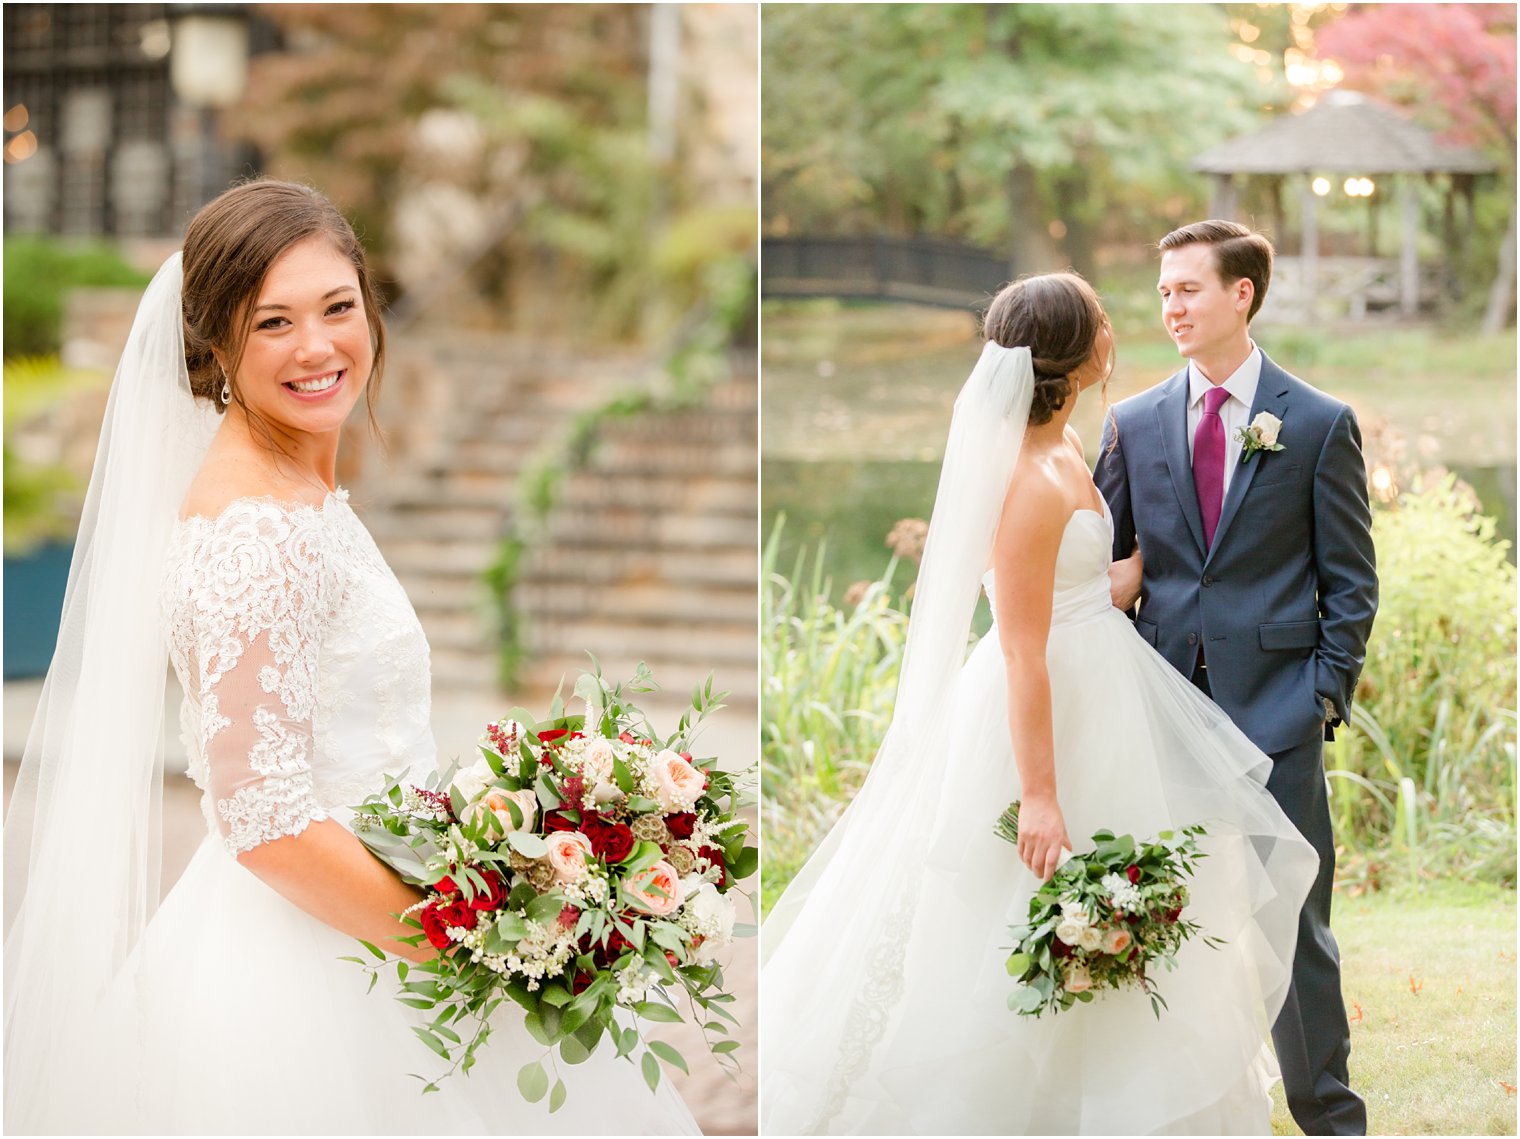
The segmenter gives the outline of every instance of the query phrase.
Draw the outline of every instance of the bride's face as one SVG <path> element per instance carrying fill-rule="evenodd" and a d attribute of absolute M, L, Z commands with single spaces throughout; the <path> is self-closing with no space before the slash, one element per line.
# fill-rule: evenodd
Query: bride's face
<path fill-rule="evenodd" d="M 316 235 L 291 246 L 274 261 L 245 318 L 247 325 L 245 345 L 232 382 L 250 411 L 272 424 L 297 433 L 324 434 L 338 430 L 361 395 L 374 363 L 371 336 L 355 269 L 324 236 Z"/>

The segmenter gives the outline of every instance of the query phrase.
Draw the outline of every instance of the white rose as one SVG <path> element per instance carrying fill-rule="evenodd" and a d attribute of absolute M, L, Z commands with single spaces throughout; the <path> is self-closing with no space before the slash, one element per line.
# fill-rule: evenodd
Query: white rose
<path fill-rule="evenodd" d="M 1277 442 L 1281 426 L 1281 420 L 1267 412 L 1263 411 L 1254 418 L 1251 424 L 1251 429 L 1257 436 L 1263 446 L 1268 447 L 1274 446 Z"/>
<path fill-rule="evenodd" d="M 1082 904 L 1075 902 L 1061 902 L 1061 911 L 1063 920 L 1070 921 L 1081 927 L 1090 924 L 1091 919 L 1086 909 Z"/>
<path fill-rule="evenodd" d="M 479 798 L 486 788 L 496 781 L 498 777 L 492 769 L 486 759 L 482 756 L 470 767 L 459 771 L 452 781 L 452 785 L 467 803 Z"/>
<path fill-rule="evenodd" d="M 1076 946 L 1081 939 L 1083 931 L 1086 927 L 1068 918 L 1064 918 L 1056 927 L 1055 934 L 1058 939 L 1069 946 Z"/>
<path fill-rule="evenodd" d="M 669 749 L 665 749 L 656 754 L 650 763 L 657 791 L 656 797 L 663 811 L 667 813 L 687 810 L 696 803 L 705 788 L 706 777 L 686 760 L 681 754 Z"/>
<path fill-rule="evenodd" d="M 1067 969 L 1064 981 L 1064 988 L 1071 993 L 1081 993 L 1091 989 L 1093 983 L 1090 975 L 1086 967 L 1080 964 L 1074 964 Z"/>
<path fill-rule="evenodd" d="M 710 883 L 702 882 L 687 895 L 684 906 L 691 925 L 704 938 L 697 950 L 696 959 L 703 964 L 714 960 L 718 951 L 731 941 L 736 915 L 734 904 Z"/>
<path fill-rule="evenodd" d="M 1087 926 L 1082 929 L 1079 938 L 1079 944 L 1081 948 L 1090 952 L 1099 950 L 1102 944 L 1102 933 L 1097 927 Z"/>

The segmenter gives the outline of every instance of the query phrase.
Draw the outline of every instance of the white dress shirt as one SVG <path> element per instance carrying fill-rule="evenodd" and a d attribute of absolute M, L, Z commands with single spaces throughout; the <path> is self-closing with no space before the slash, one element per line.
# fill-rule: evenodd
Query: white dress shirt
<path fill-rule="evenodd" d="M 1219 410 L 1225 433 L 1225 465 L 1222 492 L 1227 494 L 1235 469 L 1239 464 L 1242 446 L 1235 433 L 1249 424 L 1251 409 L 1259 381 L 1262 364 L 1262 353 L 1252 341 L 1250 353 L 1239 367 L 1222 385 L 1230 394 Z M 1187 436 L 1190 462 L 1197 429 L 1203 413 L 1204 394 L 1215 386 L 1201 372 L 1195 362 L 1190 361 L 1188 370 L 1189 398 L 1187 413 Z"/>

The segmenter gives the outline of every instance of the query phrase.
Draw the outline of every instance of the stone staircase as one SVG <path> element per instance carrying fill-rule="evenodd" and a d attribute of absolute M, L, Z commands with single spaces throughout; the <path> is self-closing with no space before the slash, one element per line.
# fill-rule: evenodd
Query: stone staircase
<path fill-rule="evenodd" d="M 639 659 L 648 662 L 665 694 L 679 702 L 712 672 L 716 688 L 729 691 L 728 705 L 753 710 L 758 703 L 758 639 L 757 388 L 752 357 L 736 365 L 733 378 L 715 388 L 698 408 L 646 414 L 606 425 L 588 466 L 565 481 L 546 542 L 528 558 L 518 590 L 519 610 L 526 615 L 534 682 L 552 687 L 587 664 L 586 649 L 596 654 L 608 678 L 628 677 Z"/>
<path fill-rule="evenodd" d="M 526 559 L 515 595 L 531 655 L 513 702 L 539 706 L 560 680 L 588 665 L 585 649 L 595 653 L 612 680 L 630 674 L 635 660 L 646 660 L 668 694 L 682 697 L 711 670 L 733 705 L 757 705 L 757 524 L 756 383 L 752 356 L 698 408 L 613 421 L 604 430 L 589 467 L 566 479 L 544 543 Z M 573 414 L 593 406 L 637 375 L 642 362 L 631 355 L 593 359 L 492 334 L 451 334 L 447 340 L 410 336 L 407 354 L 388 369 L 384 402 L 397 459 L 387 471 L 366 453 L 360 465 L 374 469 L 349 481 L 356 504 L 417 610 L 432 647 L 434 703 L 455 699 L 500 703 L 490 612 L 480 574 L 494 561 L 516 500 L 518 479 L 544 440 L 557 437 Z"/>

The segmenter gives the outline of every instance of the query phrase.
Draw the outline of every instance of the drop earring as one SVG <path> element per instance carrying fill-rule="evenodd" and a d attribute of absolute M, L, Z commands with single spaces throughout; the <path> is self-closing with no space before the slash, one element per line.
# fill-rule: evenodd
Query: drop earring
<path fill-rule="evenodd" d="M 230 379 L 224 367 L 222 368 L 224 379 L 223 385 L 219 394 L 221 403 L 224 407 L 230 405 L 231 395 Z"/>

